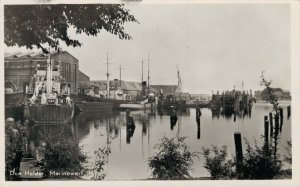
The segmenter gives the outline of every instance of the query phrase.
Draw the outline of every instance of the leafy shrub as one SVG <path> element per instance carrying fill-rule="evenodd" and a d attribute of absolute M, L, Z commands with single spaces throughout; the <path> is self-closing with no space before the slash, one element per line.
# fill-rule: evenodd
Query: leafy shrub
<path fill-rule="evenodd" d="M 110 146 L 105 148 L 100 148 L 96 151 L 94 153 L 96 157 L 94 163 L 92 163 L 92 169 L 91 169 L 93 173 L 93 177 L 90 179 L 95 180 L 102 180 L 104 179 L 106 175 L 103 173 L 102 173 L 104 170 L 104 166 L 108 161 L 108 157 L 111 152 Z"/>
<path fill-rule="evenodd" d="M 82 153 L 81 149 L 75 141 L 70 134 L 70 130 L 67 125 L 61 125 L 63 126 L 42 129 L 40 132 L 42 141 L 44 142 L 44 146 L 42 152 L 43 158 L 42 162 L 44 171 L 47 175 L 51 171 L 62 172 L 60 171 L 77 172 L 82 174 L 87 171 L 84 166 L 86 162 L 87 156 Z"/>
<path fill-rule="evenodd" d="M 292 164 L 292 141 L 290 140 L 288 141 L 287 142 L 287 147 L 285 148 L 287 153 L 284 157 L 284 161 L 285 161 L 290 164 Z"/>
<path fill-rule="evenodd" d="M 241 165 L 242 169 L 241 168 L 241 173 L 237 173 L 235 169 L 238 163 L 232 161 L 232 159 L 228 159 L 227 156 L 228 155 L 226 146 L 223 146 L 220 148 L 213 146 L 212 150 L 203 147 L 203 153 L 205 160 L 205 165 L 204 167 L 208 170 L 211 175 L 212 179 L 224 179 L 229 178 L 250 179 L 272 179 L 282 174 L 281 168 L 282 164 L 277 153 L 274 152 L 274 149 L 264 146 L 260 147 L 255 143 L 255 147 L 251 147 L 246 139 L 246 144 L 247 146 L 246 151 L 243 155 L 243 161 Z"/>
<path fill-rule="evenodd" d="M 280 174 L 281 170 L 281 161 L 279 160 L 279 156 L 271 147 L 271 149 L 264 147 L 266 146 L 259 147 L 255 142 L 255 144 L 254 148 L 251 147 L 247 141 L 246 142 L 247 148 L 243 160 L 243 169 L 241 177 L 244 179 L 271 179 Z"/>
<path fill-rule="evenodd" d="M 6 123 L 5 124 L 5 156 L 6 176 L 6 180 L 17 180 L 18 176 L 12 175 L 14 176 L 9 176 L 9 170 L 17 169 L 16 170 L 17 173 L 22 157 L 24 153 L 27 139 L 26 138 L 26 127 L 22 126 L 20 122 L 16 122 L 16 123 L 12 122 L 8 122 Z"/>
<path fill-rule="evenodd" d="M 211 150 L 207 148 L 202 148 L 202 153 L 205 159 L 205 163 L 204 166 L 209 172 L 213 180 L 214 179 L 218 179 L 233 178 L 234 176 L 234 170 L 233 172 L 234 163 L 230 158 L 228 161 L 227 157 L 228 153 L 227 152 L 227 145 L 226 147 L 225 145 L 220 148 L 216 147 L 217 146 L 212 146 L 212 150 Z"/>
<path fill-rule="evenodd" d="M 180 179 L 189 178 L 190 176 L 189 172 L 192 168 L 193 160 L 194 157 L 198 157 L 198 152 L 191 152 L 188 147 L 184 141 L 186 137 L 172 138 L 163 137 L 160 143 L 156 144 L 154 147 L 157 151 L 155 155 L 149 158 L 148 161 L 149 166 L 152 171 L 152 177 L 159 179 Z"/>

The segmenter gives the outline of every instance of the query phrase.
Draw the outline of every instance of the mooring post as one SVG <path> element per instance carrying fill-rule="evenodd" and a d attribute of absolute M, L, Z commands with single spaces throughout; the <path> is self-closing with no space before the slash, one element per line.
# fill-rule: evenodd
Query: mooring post
<path fill-rule="evenodd" d="M 283 108 L 281 108 L 279 109 L 280 113 L 280 118 L 284 119 L 283 118 Z"/>
<path fill-rule="evenodd" d="M 236 173 L 239 174 L 242 172 L 242 167 L 243 157 L 242 146 L 241 133 L 239 132 L 235 132 L 234 135 L 235 146 L 236 152 L 237 165 L 236 169 Z"/>
<path fill-rule="evenodd" d="M 289 118 L 291 114 L 291 107 L 290 104 L 287 108 L 287 117 L 289 120 Z"/>
<path fill-rule="evenodd" d="M 201 111 L 199 106 L 197 106 L 196 111 L 196 121 L 198 126 L 200 126 L 200 123 Z"/>
<path fill-rule="evenodd" d="M 277 112 L 275 115 L 275 136 L 277 136 L 279 131 L 279 115 Z"/>
<path fill-rule="evenodd" d="M 197 139 L 200 139 L 200 127 L 201 126 L 197 127 Z"/>
<path fill-rule="evenodd" d="M 234 110 L 234 123 L 236 120 L 236 112 Z"/>
<path fill-rule="evenodd" d="M 273 134 L 273 116 L 272 112 L 269 113 L 269 117 L 270 131 L 270 135 L 272 138 Z"/>
<path fill-rule="evenodd" d="M 264 135 L 265 145 L 269 144 L 268 143 L 269 131 L 269 124 L 268 120 L 265 120 L 269 117 L 267 116 L 265 116 L 264 125 Z"/>
<path fill-rule="evenodd" d="M 283 121 L 283 108 L 281 108 L 279 109 L 280 113 L 280 133 L 282 131 Z"/>

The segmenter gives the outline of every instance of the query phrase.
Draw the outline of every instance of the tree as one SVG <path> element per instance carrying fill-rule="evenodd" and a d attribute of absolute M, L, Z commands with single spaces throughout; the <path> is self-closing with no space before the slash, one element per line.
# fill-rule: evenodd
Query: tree
<path fill-rule="evenodd" d="M 133 15 L 129 14 L 129 10 L 125 9 L 123 4 L 119 4 L 55 4 L 51 5 L 4 5 L 4 41 L 7 46 L 14 46 L 16 45 L 20 47 L 24 46 L 30 49 L 34 47 L 40 48 L 47 53 L 47 47 L 43 44 L 48 44 L 51 48 L 59 49 L 60 40 L 61 41 L 65 42 L 67 46 L 80 47 L 82 44 L 77 39 L 71 39 L 68 33 L 69 27 L 74 27 L 77 34 L 85 33 L 87 35 L 97 36 L 102 30 L 104 30 L 118 36 L 121 39 L 132 39 L 132 37 L 124 31 L 124 24 L 127 22 L 138 22 Z"/>
<path fill-rule="evenodd" d="M 148 164 L 152 171 L 152 177 L 159 179 L 182 179 L 190 177 L 189 171 L 192 169 L 193 159 L 194 157 L 198 157 L 198 153 L 190 151 L 188 146 L 184 143 L 185 137 L 175 138 L 171 138 L 163 137 L 160 143 L 157 144 L 153 147 L 157 150 L 156 154 L 148 159 Z"/>
<path fill-rule="evenodd" d="M 262 71 L 260 76 L 261 80 L 260 85 L 265 87 L 265 89 L 267 93 L 267 99 L 273 106 L 273 111 L 274 111 L 276 115 L 278 115 L 279 107 L 278 99 L 274 93 L 272 87 L 271 89 L 271 85 L 272 81 L 268 81 L 264 76 L 264 71 Z"/>

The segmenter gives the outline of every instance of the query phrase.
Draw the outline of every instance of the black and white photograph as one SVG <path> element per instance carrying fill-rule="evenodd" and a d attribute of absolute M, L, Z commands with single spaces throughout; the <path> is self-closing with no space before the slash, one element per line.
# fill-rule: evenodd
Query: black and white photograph
<path fill-rule="evenodd" d="M 89 2 L 45 0 L 33 0 L 28 3 L 3 3 L 3 73 L 3 97 L 5 108 L 2 112 L 3 120 L 3 153 L 5 161 L 0 173 L 4 173 L 4 181 L 20 181 L 18 185 L 25 181 L 99 181 L 149 181 L 210 181 L 214 180 L 239 181 L 276 181 L 295 182 L 293 153 L 294 139 L 300 133 L 293 130 L 294 116 L 293 70 L 293 55 L 293 2 L 232 2 L 204 3 L 200 1 L 171 1 L 167 3 L 160 1 L 126 0 L 110 3 L 98 1 Z"/>

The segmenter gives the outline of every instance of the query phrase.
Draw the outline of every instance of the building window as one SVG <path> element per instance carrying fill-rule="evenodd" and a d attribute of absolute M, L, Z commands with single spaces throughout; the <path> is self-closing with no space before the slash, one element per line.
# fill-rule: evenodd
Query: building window
<path fill-rule="evenodd" d="M 64 78 L 66 78 L 65 74 L 66 68 L 66 64 L 63 62 L 61 62 L 60 66 L 60 70 L 62 78 L 66 79 Z"/>
<path fill-rule="evenodd" d="M 76 85 L 77 81 L 77 68 L 76 64 L 73 64 L 74 70 L 74 80 L 73 80 L 75 84 L 74 86 L 76 91 L 77 89 Z"/>
<path fill-rule="evenodd" d="M 70 82 L 71 80 L 71 65 L 68 63 L 66 63 L 66 81 Z"/>

